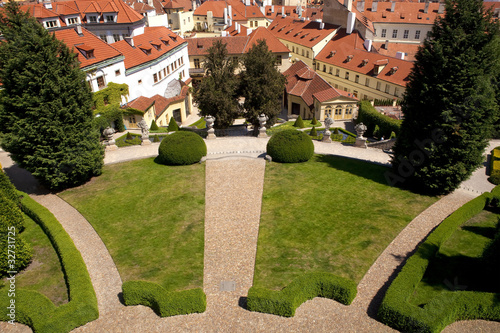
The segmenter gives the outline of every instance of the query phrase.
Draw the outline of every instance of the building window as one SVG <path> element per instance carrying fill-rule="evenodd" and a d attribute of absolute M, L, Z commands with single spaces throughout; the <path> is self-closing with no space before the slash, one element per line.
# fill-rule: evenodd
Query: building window
<path fill-rule="evenodd" d="M 250 26 L 252 29 L 253 25 L 253 21 L 250 21 Z"/>
<path fill-rule="evenodd" d="M 282 56 L 280 55 L 278 55 L 276 59 L 276 65 L 281 66 L 282 64 Z"/>
<path fill-rule="evenodd" d="M 105 21 L 108 22 L 114 22 L 114 16 L 112 15 L 106 15 L 105 17 Z"/>
<path fill-rule="evenodd" d="M 335 109 L 335 115 L 337 116 L 341 116 L 342 114 L 342 107 L 341 105 L 337 105 Z"/>
<path fill-rule="evenodd" d="M 319 70 L 320 70 L 320 65 L 318 62 L 316 65 L 316 69 Z"/>
<path fill-rule="evenodd" d="M 104 77 L 103 76 L 99 76 L 98 78 L 97 76 L 97 80 L 98 88 L 101 89 L 105 87 Z"/>
<path fill-rule="evenodd" d="M 370 83 L 369 78 L 366 78 L 365 85 L 366 86 L 368 87 Z"/>
<path fill-rule="evenodd" d="M 296 47 L 292 46 L 292 53 L 295 53 L 295 48 Z"/>
<path fill-rule="evenodd" d="M 201 68 L 200 67 L 200 61 L 197 57 L 195 60 L 194 58 L 194 67 L 197 69 Z"/>
<path fill-rule="evenodd" d="M 106 35 L 102 34 L 101 33 L 100 37 L 103 41 L 107 42 L 107 38 Z"/>
<path fill-rule="evenodd" d="M 340 74 L 340 69 L 336 69 L 336 74 L 335 74 L 338 78 Z"/>
<path fill-rule="evenodd" d="M 57 20 L 51 20 L 53 21 L 48 21 L 44 22 L 46 23 L 46 27 L 49 28 L 57 27 Z"/>
<path fill-rule="evenodd" d="M 168 76 L 170 73 L 170 67 L 168 66 L 166 67 L 167 71 Z"/>
<path fill-rule="evenodd" d="M 78 19 L 76 18 L 68 18 L 67 23 L 68 21 L 68 25 L 73 25 L 78 23 Z"/>
<path fill-rule="evenodd" d="M 415 35 L 415 39 L 420 39 L 420 35 L 421 31 L 420 30 L 416 30 Z"/>
<path fill-rule="evenodd" d="M 170 66 L 171 68 L 172 73 L 174 70 L 174 64 L 170 64 L 172 65 Z"/>
<path fill-rule="evenodd" d="M 142 84 L 142 80 L 140 80 L 142 79 L 138 80 L 138 85 L 141 85 Z"/>
<path fill-rule="evenodd" d="M 394 93 L 395 96 L 398 97 L 399 97 L 399 88 L 396 87 Z"/>
<path fill-rule="evenodd" d="M 330 75 L 333 74 L 333 69 L 330 65 L 329 69 L 329 73 Z"/>
<path fill-rule="evenodd" d="M 121 41 L 120 40 L 120 35 L 118 34 L 113 34 L 114 43 L 115 42 Z"/>
<path fill-rule="evenodd" d="M 351 115 L 352 113 L 353 108 L 352 105 L 351 106 L 350 104 L 346 106 L 346 110 L 345 114 L 347 115 Z"/>
<path fill-rule="evenodd" d="M 332 106 L 327 106 L 325 109 L 325 118 L 330 117 L 328 118 L 332 118 Z"/>
<path fill-rule="evenodd" d="M 349 77 L 349 72 L 346 72 L 345 75 L 345 79 L 347 79 L 348 81 Z"/>
<path fill-rule="evenodd" d="M 121 73 L 119 69 L 115 71 L 115 76 L 120 76 Z"/>
<path fill-rule="evenodd" d="M 306 50 L 302 49 L 302 56 L 305 56 L 305 51 Z"/>
<path fill-rule="evenodd" d="M 323 72 L 326 72 L 326 65 L 323 65 Z"/>
<path fill-rule="evenodd" d="M 397 38 L 398 32 L 398 30 L 397 29 L 393 29 L 392 36 L 392 38 L 395 38 L 393 39 Z"/>
<path fill-rule="evenodd" d="M 386 31 L 386 29 L 382 29 L 381 36 L 383 38 L 387 37 L 386 36 L 387 29 Z"/>
<path fill-rule="evenodd" d="M 359 75 L 356 75 L 355 78 L 355 83 L 359 83 Z"/>
<path fill-rule="evenodd" d="M 389 84 L 386 84 L 385 89 L 385 93 L 389 93 L 390 92 L 390 88 Z"/>
<path fill-rule="evenodd" d="M 380 90 L 381 88 L 381 83 L 379 82 L 377 82 L 376 87 L 377 90 Z"/>
<path fill-rule="evenodd" d="M 409 30 L 404 30 L 404 34 L 403 37 L 404 39 L 408 39 L 409 35 Z"/>
<path fill-rule="evenodd" d="M 157 73 L 154 73 L 153 75 L 154 83 L 157 83 L 158 82 L 158 78 Z"/>
<path fill-rule="evenodd" d="M 88 16 L 88 23 L 97 23 L 97 16 Z"/>

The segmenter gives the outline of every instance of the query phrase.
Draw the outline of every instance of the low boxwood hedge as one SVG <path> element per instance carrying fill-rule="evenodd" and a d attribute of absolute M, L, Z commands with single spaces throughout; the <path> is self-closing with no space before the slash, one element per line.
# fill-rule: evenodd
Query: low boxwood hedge
<path fill-rule="evenodd" d="M 490 176 L 488 179 L 492 184 L 499 185 L 500 183 L 500 147 L 495 147 L 491 152 Z"/>
<path fill-rule="evenodd" d="M 303 303 L 308 300 L 318 297 L 333 299 L 343 304 L 347 305 L 351 304 L 355 297 L 357 292 L 357 287 L 354 281 L 333 275 L 329 273 L 307 273 L 295 279 L 287 286 L 279 291 L 275 291 L 263 288 L 251 287 L 248 293 L 247 304 L 247 310 L 272 314 L 287 317 L 291 317 L 295 315 L 295 310 Z"/>
<path fill-rule="evenodd" d="M 207 155 L 207 148 L 203 139 L 195 133 L 190 131 L 179 131 L 165 137 L 161 142 L 159 148 L 159 154 L 157 160 L 159 163 L 169 165 L 187 165 L 196 163 L 200 161 L 202 157 Z"/>
<path fill-rule="evenodd" d="M 308 161 L 312 156 L 314 152 L 314 145 L 311 138 L 305 133 L 294 129 L 290 129 L 279 132 L 273 135 L 267 143 L 267 154 L 271 156 L 273 161 L 284 163 L 296 163 Z"/>
<path fill-rule="evenodd" d="M 146 281 L 128 281 L 122 284 L 124 303 L 127 305 L 142 305 L 150 307 L 158 316 L 163 317 L 195 313 L 203 313 L 206 309 L 206 296 L 201 288 L 187 290 L 175 292 L 168 292 L 161 286 L 155 283 Z"/>
<path fill-rule="evenodd" d="M 436 297 L 422 308 L 418 306 L 410 304 L 409 300 L 424 275 L 430 260 L 434 257 L 440 247 L 453 233 L 458 227 L 485 208 L 493 198 L 498 202 L 497 191 L 486 193 L 467 203 L 444 220 L 427 238 L 419 247 L 415 254 L 408 259 L 401 271 L 388 288 L 378 312 L 378 317 L 380 321 L 398 330 L 410 332 L 439 332 L 448 325 L 458 320 L 484 319 L 489 320 L 500 320 L 500 309 L 499 294 L 469 291 L 456 291 L 452 293 L 444 293 Z"/>
<path fill-rule="evenodd" d="M 400 132 L 401 121 L 399 120 L 393 119 L 380 113 L 373 107 L 369 101 L 364 100 L 359 103 L 357 123 L 361 122 L 367 126 L 366 136 L 372 136 L 376 126 L 378 125 L 380 129 L 379 136 L 390 137 L 392 131 L 398 136 Z"/>
<path fill-rule="evenodd" d="M 16 290 L 16 299 L 15 321 L 30 326 L 34 332 L 45 332 L 49 333 L 68 332 L 75 328 L 83 325 L 98 318 L 99 316 L 97 300 L 87 269 L 80 253 L 75 246 L 72 240 L 51 212 L 23 193 L 21 204 L 22 211 L 40 225 L 50 240 L 59 257 L 66 281 L 70 302 L 57 307 L 46 297 L 38 292 L 20 289 Z M 6 309 L 11 299 L 6 292 L 0 292 L 0 308 Z M 0 311 L 0 321 L 10 321 L 7 311 Z"/>

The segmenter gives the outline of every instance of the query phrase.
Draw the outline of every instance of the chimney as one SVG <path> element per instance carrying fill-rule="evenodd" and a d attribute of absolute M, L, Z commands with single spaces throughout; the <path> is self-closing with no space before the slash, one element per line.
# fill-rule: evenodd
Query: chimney
<path fill-rule="evenodd" d="M 272 5 L 271 8 L 271 12 L 274 13 L 274 5 Z"/>
<path fill-rule="evenodd" d="M 352 0 L 344 0 L 344 6 L 349 10 L 347 11 L 352 11 Z"/>
<path fill-rule="evenodd" d="M 373 1 L 372 3 L 372 7 L 371 11 L 373 12 L 377 12 L 378 3 L 377 1 Z"/>
<path fill-rule="evenodd" d="M 445 9 L 445 4 L 444 2 L 440 2 L 439 5 L 438 10 L 438 14 L 443 14 Z"/>
<path fill-rule="evenodd" d="M 81 25 L 76 25 L 75 29 L 77 33 L 79 36 L 83 36 L 83 33 Z"/>
<path fill-rule="evenodd" d="M 239 24 L 238 23 L 237 29 L 239 35 L 241 32 L 241 28 Z"/>
<path fill-rule="evenodd" d="M 351 34 L 353 32 L 355 24 L 356 18 L 356 14 L 352 12 L 349 12 L 348 14 L 347 21 L 346 32 L 347 34 Z"/>
<path fill-rule="evenodd" d="M 224 25 L 227 25 L 228 23 L 228 9 L 226 8 L 223 9 Z"/>
<path fill-rule="evenodd" d="M 364 43 L 364 45 L 367 51 L 370 52 L 371 50 L 372 44 L 372 40 L 368 39 L 366 39 Z"/>
<path fill-rule="evenodd" d="M 284 6 L 282 6 L 282 9 L 281 14 L 284 15 L 285 15 L 285 11 Z M 285 16 L 285 17 L 286 17 L 287 16 Z"/>
<path fill-rule="evenodd" d="M 426 1 L 425 3 L 424 12 L 426 15 L 428 12 L 429 6 L 429 2 Z"/>
<path fill-rule="evenodd" d="M 358 1 L 357 4 L 357 10 L 360 12 L 364 12 L 365 2 L 363 1 Z"/>
<path fill-rule="evenodd" d="M 192 0 L 192 10 L 195 11 L 197 7 L 197 3 L 196 0 Z"/>
<path fill-rule="evenodd" d="M 134 44 L 133 37 L 124 37 L 124 40 L 132 47 L 134 47 Z"/>
<path fill-rule="evenodd" d="M 384 49 L 388 50 L 389 48 L 389 40 L 386 40 L 384 45 Z"/>
<path fill-rule="evenodd" d="M 253 29 L 247 29 L 247 35 L 250 35 L 253 31 Z"/>
<path fill-rule="evenodd" d="M 395 10 L 396 3 L 397 2 L 393 1 L 391 3 L 391 12 L 394 12 Z"/>
<path fill-rule="evenodd" d="M 319 25 L 319 30 L 323 30 L 324 29 L 324 25 L 325 25 L 322 21 Z"/>
<path fill-rule="evenodd" d="M 221 31 L 221 37 L 226 37 L 227 36 L 227 32 L 225 31 Z"/>

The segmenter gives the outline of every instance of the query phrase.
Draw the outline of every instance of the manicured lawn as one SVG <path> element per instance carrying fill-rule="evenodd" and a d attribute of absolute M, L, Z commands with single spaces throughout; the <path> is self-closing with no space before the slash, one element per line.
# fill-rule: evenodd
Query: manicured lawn
<path fill-rule="evenodd" d="M 33 251 L 33 261 L 27 268 L 16 276 L 16 288 L 20 288 L 38 291 L 47 297 L 57 306 L 68 302 L 68 298 L 67 289 L 64 277 L 58 257 L 50 241 L 39 225 L 30 218 L 25 215 L 25 230 L 20 235 L 32 245 Z M 2 279 L 1 285 L 5 284 L 6 279 Z"/>
<path fill-rule="evenodd" d="M 385 167 L 340 157 L 316 155 L 309 162 L 296 164 L 285 164 L 273 163 L 267 164 L 266 169 L 262 211 L 259 234 L 254 282 L 254 286 L 276 289 L 286 286 L 295 278 L 306 272 L 329 272 L 359 282 L 369 268 L 379 255 L 408 223 L 438 198 L 422 196 L 387 185 L 384 175 Z"/>
<path fill-rule="evenodd" d="M 295 123 L 295 119 L 294 121 L 289 121 L 285 123 L 272 127 L 267 130 L 267 134 L 270 135 L 274 134 L 277 132 L 282 131 L 288 129 L 299 129 L 298 127 L 294 127 L 293 124 Z M 316 127 L 320 127 L 323 125 L 318 121 L 317 125 L 312 125 L 311 122 L 313 120 L 303 120 L 305 127 L 303 128 Z"/>
<path fill-rule="evenodd" d="M 140 279 L 158 283 L 168 290 L 179 290 L 202 287 L 203 279 L 204 221 L 205 168 L 203 164 L 174 167 L 157 164 L 151 158 L 135 161 L 105 166 L 103 174 L 86 185 L 63 192 L 60 196 L 80 211 L 93 226 L 105 243 L 113 258 L 123 281 L 136 280 Z"/>
<path fill-rule="evenodd" d="M 433 298 L 442 293 L 449 293 L 455 290 L 474 290 L 490 292 L 500 292 L 500 288 L 497 282 L 491 283 L 485 277 L 490 274 L 484 271 L 484 267 L 481 262 L 481 258 L 484 251 L 494 237 L 496 228 L 500 215 L 483 209 L 483 211 L 465 223 L 458 229 L 453 234 L 441 247 L 435 258 L 431 260 L 423 278 L 410 300 L 411 304 L 422 306 L 426 304 Z"/>
<path fill-rule="evenodd" d="M 199 120 L 194 123 L 188 126 L 195 126 L 199 129 L 203 129 L 206 128 L 206 122 L 204 118 L 200 118 Z"/>

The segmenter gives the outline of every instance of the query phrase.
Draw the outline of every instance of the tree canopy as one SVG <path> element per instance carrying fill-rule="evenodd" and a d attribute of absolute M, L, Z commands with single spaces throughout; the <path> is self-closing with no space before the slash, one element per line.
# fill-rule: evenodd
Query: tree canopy
<path fill-rule="evenodd" d="M 259 125 L 258 115 L 264 114 L 268 117 L 267 126 L 271 126 L 276 122 L 277 118 L 281 111 L 281 98 L 285 89 L 286 79 L 279 71 L 276 64 L 276 56 L 269 50 L 265 40 L 258 40 L 243 58 L 244 71 L 241 73 L 240 90 L 245 99 L 244 106 L 246 120 L 255 126 Z"/>
<path fill-rule="evenodd" d="M 17 3 L 11 1 L 4 6 L 4 10 L 0 14 L 0 29 L 6 42 L 0 43 L 0 80 L 3 86 L 0 96 L 0 130 L 3 134 L 2 146 L 20 166 L 28 170 L 45 185 L 52 189 L 59 189 L 77 185 L 100 173 L 103 165 L 103 149 L 99 142 L 99 134 L 92 125 L 92 96 L 76 56 L 63 42 L 59 41 L 27 13 L 22 11 Z"/>
<path fill-rule="evenodd" d="M 499 26 L 497 21 L 493 20 L 491 10 L 485 13 L 482 0 L 447 0 L 446 5 L 446 15 L 437 19 L 429 37 L 416 55 L 416 61 L 412 70 L 402 104 L 402 109 L 405 116 L 397 142 L 394 148 L 393 171 L 386 173 L 387 180 L 392 184 L 401 184 L 420 191 L 436 194 L 447 193 L 458 187 L 483 161 L 483 155 L 492 126 L 498 117 L 495 84 L 500 72 Z"/>

